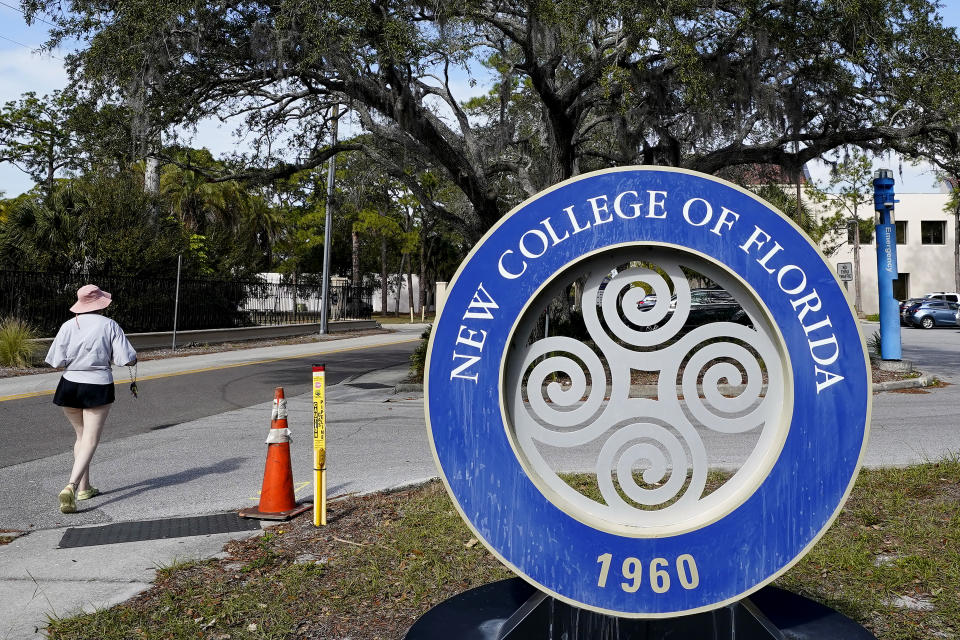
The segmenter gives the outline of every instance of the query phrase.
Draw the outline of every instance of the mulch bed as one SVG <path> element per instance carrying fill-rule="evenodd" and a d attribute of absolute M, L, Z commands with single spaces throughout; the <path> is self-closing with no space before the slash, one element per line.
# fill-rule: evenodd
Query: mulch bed
<path fill-rule="evenodd" d="M 216 640 L 262 637 L 286 637 L 307 640 L 383 640 L 400 638 L 423 613 L 446 599 L 471 588 L 513 575 L 479 544 L 453 510 L 439 481 L 432 481 L 423 486 L 390 492 L 350 497 L 328 504 L 328 525 L 314 528 L 312 511 L 269 528 L 264 535 L 226 543 L 224 557 L 159 572 L 153 587 L 106 612 L 107 618 L 90 615 L 54 622 L 48 633 L 54 638 L 86 638 L 100 626 L 111 628 L 106 637 L 167 637 L 173 620 L 182 621 L 173 637 L 195 637 Z M 437 554 L 438 548 L 447 545 L 447 553 Z"/>

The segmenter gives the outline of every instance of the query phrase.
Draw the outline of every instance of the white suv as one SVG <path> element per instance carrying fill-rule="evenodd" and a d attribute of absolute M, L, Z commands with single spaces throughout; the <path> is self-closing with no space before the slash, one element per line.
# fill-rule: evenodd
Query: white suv
<path fill-rule="evenodd" d="M 943 300 L 956 303 L 960 302 L 960 295 L 956 292 L 932 292 L 924 295 L 924 298 L 940 299 Z"/>

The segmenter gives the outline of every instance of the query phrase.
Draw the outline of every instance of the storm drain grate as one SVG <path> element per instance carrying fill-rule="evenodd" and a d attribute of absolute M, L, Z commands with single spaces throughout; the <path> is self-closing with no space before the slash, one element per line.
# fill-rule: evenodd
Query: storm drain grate
<path fill-rule="evenodd" d="M 238 517 L 236 511 L 211 515 L 118 523 L 95 527 L 67 528 L 59 544 L 59 548 L 71 548 L 160 539 L 175 538 L 261 529 L 259 520 Z"/>
<path fill-rule="evenodd" d="M 358 382 L 354 383 L 349 383 L 348 386 L 357 388 L 370 390 L 375 389 L 386 389 L 393 388 L 393 385 L 389 385 L 380 383 L 368 382 Z"/>

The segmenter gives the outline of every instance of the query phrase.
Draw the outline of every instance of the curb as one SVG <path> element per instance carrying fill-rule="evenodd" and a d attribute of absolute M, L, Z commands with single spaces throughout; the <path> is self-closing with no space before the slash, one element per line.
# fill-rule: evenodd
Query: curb
<path fill-rule="evenodd" d="M 928 376 L 924 375 L 916 378 L 876 383 L 873 384 L 873 392 L 876 393 L 887 391 L 914 388 L 918 388 L 931 386 L 937 383 L 939 379 L 934 376 Z"/>
<path fill-rule="evenodd" d="M 895 390 L 933 386 L 939 380 L 934 376 L 921 376 L 916 378 L 875 383 L 872 384 L 872 392 L 877 393 Z M 653 398 L 657 397 L 657 385 L 631 385 L 631 394 L 636 397 L 644 397 Z M 411 383 L 401 383 L 394 387 L 394 394 L 402 393 L 423 392 L 423 384 Z M 743 386 L 734 386 L 722 385 L 720 391 L 724 393 L 735 393 L 743 390 Z M 589 394 L 589 386 L 585 392 Z"/>

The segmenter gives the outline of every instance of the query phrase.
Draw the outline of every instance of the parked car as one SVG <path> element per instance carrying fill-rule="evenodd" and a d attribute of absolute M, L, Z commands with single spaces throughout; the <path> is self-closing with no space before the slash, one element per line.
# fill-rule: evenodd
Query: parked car
<path fill-rule="evenodd" d="M 690 310 L 684 328 L 687 329 L 713 322 L 733 322 L 749 326 L 753 325 L 750 318 L 732 295 L 723 289 L 694 289 L 690 291 L 691 301 Z M 676 307 L 677 301 L 675 294 L 671 299 L 667 316 L 657 324 L 646 328 L 653 329 L 666 323 Z M 656 302 L 655 294 L 650 294 L 638 303 L 638 309 L 642 310 L 652 307 Z"/>
<path fill-rule="evenodd" d="M 957 326 L 957 314 L 960 309 L 960 304 L 938 299 L 927 299 L 908 307 L 907 315 L 911 325 L 930 329 L 936 326 Z"/>
<path fill-rule="evenodd" d="M 907 313 L 908 309 L 912 306 L 920 303 L 926 300 L 926 298 L 909 298 L 900 302 L 899 307 L 900 323 L 904 326 L 910 326 L 911 323 Z"/>
<path fill-rule="evenodd" d="M 949 302 L 960 303 L 960 295 L 956 292 L 932 292 L 924 295 L 924 299 L 937 299 L 944 300 Z"/>

